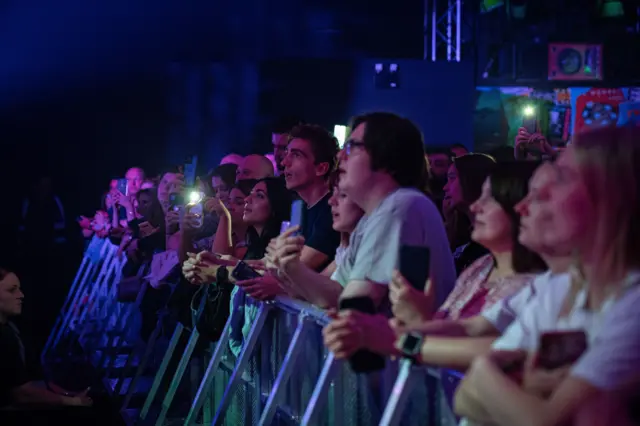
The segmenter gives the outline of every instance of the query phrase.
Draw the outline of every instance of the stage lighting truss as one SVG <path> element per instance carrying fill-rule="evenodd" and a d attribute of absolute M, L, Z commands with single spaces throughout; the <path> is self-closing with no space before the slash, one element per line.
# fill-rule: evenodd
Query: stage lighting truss
<path fill-rule="evenodd" d="M 424 32 L 425 36 L 424 51 L 424 58 L 426 61 L 430 57 L 431 61 L 445 60 L 451 62 L 461 62 L 461 46 L 462 16 L 463 0 L 425 0 Z M 432 48 L 428 52 L 428 46 Z"/>

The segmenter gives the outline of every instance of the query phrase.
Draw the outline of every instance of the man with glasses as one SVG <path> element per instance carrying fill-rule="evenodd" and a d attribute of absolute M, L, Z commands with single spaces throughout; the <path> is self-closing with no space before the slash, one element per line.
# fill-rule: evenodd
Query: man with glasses
<path fill-rule="evenodd" d="M 328 185 L 328 177 L 335 167 L 337 154 L 339 149 L 337 140 L 334 136 L 322 127 L 315 125 L 301 125 L 293 128 L 290 133 L 286 154 L 282 161 L 284 175 L 287 189 L 295 192 L 305 203 L 306 208 L 302 231 L 305 241 L 301 254 L 301 261 L 310 268 L 317 271 L 324 269 L 333 259 L 340 240 L 339 233 L 333 230 L 331 208 L 328 202 L 331 195 Z"/>
<path fill-rule="evenodd" d="M 365 215 L 360 221 L 352 236 L 344 261 L 337 270 L 336 278 L 345 288 L 341 297 L 369 296 L 380 306 L 387 298 L 387 287 L 391 280 L 393 271 L 398 267 L 398 253 L 402 246 L 427 246 L 430 250 L 430 276 L 436 294 L 435 307 L 440 306 L 455 284 L 456 273 L 443 223 L 437 207 L 421 190 L 427 172 L 422 134 L 418 128 L 410 121 L 390 113 L 379 112 L 357 117 L 353 120 L 352 132 L 340 159 L 340 169 L 344 172 L 339 183 L 341 190 L 365 211 Z"/>

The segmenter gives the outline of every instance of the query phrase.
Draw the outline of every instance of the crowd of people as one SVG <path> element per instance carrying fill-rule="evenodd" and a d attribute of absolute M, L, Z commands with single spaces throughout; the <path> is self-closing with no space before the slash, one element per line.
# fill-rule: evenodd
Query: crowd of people
<path fill-rule="evenodd" d="M 182 169 L 168 170 L 156 179 L 148 179 L 139 166 L 126 171 L 126 193 L 113 181 L 95 218 L 80 218 L 83 234 L 113 239 L 128 259 L 124 276 L 135 277 L 160 254 L 174 253 L 152 280 L 153 290 L 142 316 L 149 318 L 147 330 L 155 324 L 155 313 L 169 301 L 166 282 L 170 269 L 179 270 L 188 301 L 203 283 L 227 299 L 217 314 L 222 324 L 231 316 L 231 350 L 238 355 L 257 311 L 257 302 L 283 295 L 301 299 L 326 310 L 332 322 L 323 330 L 324 343 L 339 359 L 348 359 L 362 349 L 387 357 L 408 357 L 417 363 L 457 369 L 466 373 L 455 394 L 453 408 L 463 424 L 520 425 L 625 425 L 639 422 L 635 406 L 640 381 L 640 313 L 634 305 L 640 302 L 640 168 L 640 130 L 632 128 L 605 128 L 574 136 L 567 150 L 552 150 L 542 135 L 519 131 L 511 159 L 471 152 L 461 145 L 425 149 L 422 133 L 411 121 L 390 113 L 376 112 L 353 118 L 350 136 L 341 149 L 335 137 L 324 128 L 293 119 L 275 125 L 272 136 L 273 156 L 228 154 L 208 175 L 199 177 L 194 188 L 186 188 Z M 399 271 L 402 247 L 428 248 L 428 276 L 426 282 L 412 282 Z M 17 313 L 8 301 L 21 299 L 19 287 L 5 277 L 0 283 L 0 322 Z M 344 300 L 367 298 L 375 308 L 375 313 L 341 308 Z M 292 201 L 304 202 L 303 221 L 290 226 Z M 239 264 L 250 267 L 255 276 L 232 278 Z M 7 387 L 12 392 L 24 385 L 15 374 Z M 222 281 L 233 284 L 227 293 Z"/>

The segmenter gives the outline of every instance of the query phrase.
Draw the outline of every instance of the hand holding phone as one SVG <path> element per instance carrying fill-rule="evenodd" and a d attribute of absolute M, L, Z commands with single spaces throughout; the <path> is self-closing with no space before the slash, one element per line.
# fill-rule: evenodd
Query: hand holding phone
<path fill-rule="evenodd" d="M 231 273 L 231 277 L 238 281 L 243 281 L 260 277 L 261 275 L 244 261 L 240 261 L 235 267 Z"/>
<path fill-rule="evenodd" d="M 385 357 L 365 349 L 361 349 L 351 356 L 349 360 L 352 370 L 357 373 L 368 373 L 384 369 L 385 367 Z M 352 297 L 354 298 L 343 299 L 340 301 L 339 310 L 352 310 L 362 312 L 373 316 L 376 312 L 375 306 L 372 299 L 368 297 Z"/>
<path fill-rule="evenodd" d="M 203 206 L 201 202 L 196 204 L 192 205 L 189 206 L 189 213 L 195 216 L 194 222 L 193 225 L 197 228 L 201 228 L 203 225 Z"/>
<path fill-rule="evenodd" d="M 140 222 L 138 226 L 139 230 L 139 234 L 140 238 L 146 238 L 158 230 L 152 226 L 148 221 L 142 221 L 144 222 Z"/>
<path fill-rule="evenodd" d="M 123 195 L 128 196 L 128 183 L 126 178 L 122 178 L 117 180 L 117 184 L 116 189 Z"/>
<path fill-rule="evenodd" d="M 522 127 L 526 129 L 530 134 L 536 133 L 538 128 L 538 118 L 536 112 L 536 110 L 534 106 L 529 105 L 524 108 L 523 113 L 523 122 Z"/>
<path fill-rule="evenodd" d="M 588 348 L 588 342 L 586 334 L 583 330 L 574 330 L 572 331 L 564 331 L 548 332 L 541 335 L 537 356 L 534 362 L 534 366 L 549 370 L 551 370 L 570 365 L 576 362 Z"/>

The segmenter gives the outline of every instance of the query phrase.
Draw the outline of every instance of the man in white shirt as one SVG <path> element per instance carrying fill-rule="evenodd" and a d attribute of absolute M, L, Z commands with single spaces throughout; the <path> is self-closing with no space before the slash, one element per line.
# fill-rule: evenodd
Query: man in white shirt
<path fill-rule="evenodd" d="M 340 181 L 340 189 L 366 212 L 353 234 L 343 262 L 336 275 L 339 282 L 347 284 L 341 298 L 366 295 L 373 298 L 378 305 L 386 298 L 393 271 L 398 267 L 398 253 L 402 245 L 429 247 L 431 279 L 436 288 L 438 302 L 443 301 L 452 289 L 455 282 L 455 270 L 446 235 L 439 211 L 431 200 L 418 189 L 424 178 L 426 171 L 422 136 L 418 128 L 408 120 L 389 113 L 374 113 L 355 118 L 353 125 L 354 130 L 346 144 L 341 160 L 341 168 L 345 171 Z"/>

